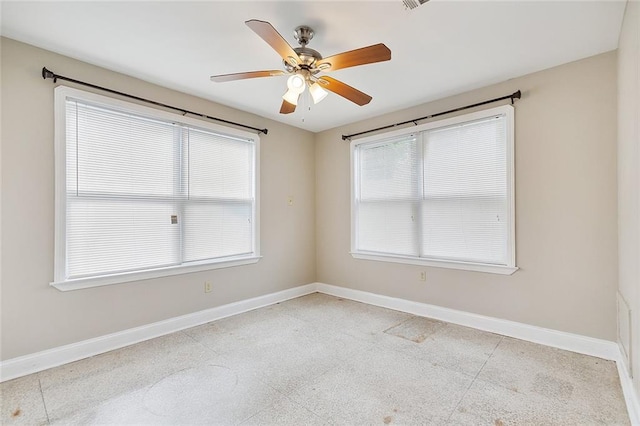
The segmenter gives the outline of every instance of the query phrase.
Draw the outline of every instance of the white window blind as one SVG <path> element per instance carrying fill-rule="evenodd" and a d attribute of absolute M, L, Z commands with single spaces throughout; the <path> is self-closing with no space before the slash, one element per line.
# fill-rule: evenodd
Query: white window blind
<path fill-rule="evenodd" d="M 431 123 L 420 130 L 383 139 L 374 138 L 353 144 L 354 186 L 352 251 L 356 254 L 367 254 L 399 258 L 515 267 L 513 240 L 512 163 L 512 114 L 490 111 L 448 120 L 443 124 Z"/>
<path fill-rule="evenodd" d="M 507 203 L 506 116 L 498 116 L 482 120 L 424 132 L 424 187 L 422 213 L 423 230 L 422 255 L 428 257 L 507 265 L 507 242 L 508 208 Z"/>
<path fill-rule="evenodd" d="M 359 250 L 402 255 L 418 256 L 418 238 L 414 222 L 416 211 L 416 206 L 420 199 L 420 169 L 418 165 L 418 145 L 415 135 L 408 136 L 365 147 L 359 153 L 359 171 L 360 175 L 358 217 Z"/>
<path fill-rule="evenodd" d="M 188 199 L 184 206 L 184 261 L 199 261 L 212 258 L 252 254 L 253 228 L 252 222 L 253 202 L 253 166 L 254 156 L 253 145 L 246 141 L 232 139 L 207 132 L 190 129 L 188 135 L 189 156 L 188 165 Z"/>
<path fill-rule="evenodd" d="M 64 198 L 56 220 L 63 225 L 57 240 L 64 241 L 64 248 L 57 252 L 56 282 L 225 261 L 257 256 L 255 219 L 256 211 L 256 148 L 254 140 L 197 127 L 162 117 L 161 119 L 77 98 L 64 97 L 64 188 L 57 193 Z"/>

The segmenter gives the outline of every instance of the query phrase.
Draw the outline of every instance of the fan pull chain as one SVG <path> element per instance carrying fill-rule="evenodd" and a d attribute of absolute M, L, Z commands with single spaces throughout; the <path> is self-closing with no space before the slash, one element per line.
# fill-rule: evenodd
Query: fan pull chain
<path fill-rule="evenodd" d="M 301 120 L 303 124 L 305 121 L 305 112 L 307 111 L 311 111 L 311 108 L 310 95 L 308 90 L 306 90 L 301 97 L 302 99 L 302 104 L 303 104 L 301 109 L 302 111 L 302 116 Z"/>

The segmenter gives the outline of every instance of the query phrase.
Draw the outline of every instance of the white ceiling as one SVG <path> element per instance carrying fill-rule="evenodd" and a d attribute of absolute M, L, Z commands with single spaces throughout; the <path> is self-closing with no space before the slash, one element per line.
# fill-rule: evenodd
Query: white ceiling
<path fill-rule="evenodd" d="M 626 1 L 467 1 L 433 0 L 413 10 L 405 10 L 402 0 L 389 1 L 304 1 L 96 2 L 2 2 L 2 35 L 148 81 L 315 132 L 412 106 L 611 50 L 616 49 Z M 278 113 L 286 86 L 285 76 L 220 83 L 209 82 L 209 75 L 248 71 L 283 68 L 279 55 L 243 23 L 250 19 L 267 20 L 296 48 L 292 30 L 299 25 L 310 25 L 317 33 L 308 46 L 326 56 L 382 42 L 392 50 L 391 61 L 334 71 L 330 75 L 373 96 L 370 104 L 360 107 L 334 94 L 309 109 L 299 107 L 294 114 L 282 115 Z M 51 69 L 57 73 L 73 78 L 65 69 Z"/>

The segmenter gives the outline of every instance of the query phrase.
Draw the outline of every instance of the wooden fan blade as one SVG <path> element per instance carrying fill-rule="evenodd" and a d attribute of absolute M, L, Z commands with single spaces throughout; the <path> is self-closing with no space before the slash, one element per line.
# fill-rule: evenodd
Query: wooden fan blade
<path fill-rule="evenodd" d="M 224 82 L 245 79 L 264 77 L 278 76 L 286 74 L 285 72 L 280 70 L 267 70 L 263 71 L 257 71 L 236 73 L 219 75 L 211 76 L 209 80 L 216 82 Z"/>
<path fill-rule="evenodd" d="M 288 43 L 269 22 L 257 20 L 249 20 L 244 23 L 273 48 L 282 58 L 286 62 L 295 67 L 302 62 L 298 55 Z"/>
<path fill-rule="evenodd" d="M 294 112 L 296 108 L 296 105 L 290 103 L 284 100 L 283 101 L 280 111 L 281 114 L 289 114 Z"/>
<path fill-rule="evenodd" d="M 323 88 L 339 95 L 361 106 L 368 104 L 372 99 L 372 97 L 336 79 L 327 76 L 323 76 L 317 80 L 322 88 Z"/>
<path fill-rule="evenodd" d="M 323 59 L 319 61 L 317 67 L 321 68 L 324 71 L 331 71 L 366 64 L 386 61 L 391 59 L 391 50 L 385 45 L 381 43 L 378 44 L 334 55 Z M 321 64 L 327 64 L 330 66 L 324 65 Z"/>

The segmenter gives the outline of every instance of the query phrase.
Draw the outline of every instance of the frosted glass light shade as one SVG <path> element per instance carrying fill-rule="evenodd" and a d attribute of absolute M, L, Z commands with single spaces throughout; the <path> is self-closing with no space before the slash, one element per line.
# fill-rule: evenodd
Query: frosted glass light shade
<path fill-rule="evenodd" d="M 296 105 L 300 94 L 305 90 L 306 86 L 306 82 L 304 77 L 298 74 L 294 74 L 288 78 L 287 83 L 288 91 L 283 95 L 283 99 L 287 102 L 291 104 Z"/>
<path fill-rule="evenodd" d="M 282 96 L 282 99 L 291 104 L 296 105 L 300 94 L 300 92 L 294 91 L 290 89 Z"/>
<path fill-rule="evenodd" d="M 304 77 L 298 74 L 295 74 L 288 78 L 287 84 L 289 91 L 293 91 L 298 93 L 302 93 L 304 91 L 305 87 L 305 81 Z"/>
<path fill-rule="evenodd" d="M 309 87 L 309 91 L 313 99 L 315 105 L 316 104 L 317 104 L 325 98 L 328 94 L 328 92 L 321 87 L 318 83 L 314 83 Z"/>

